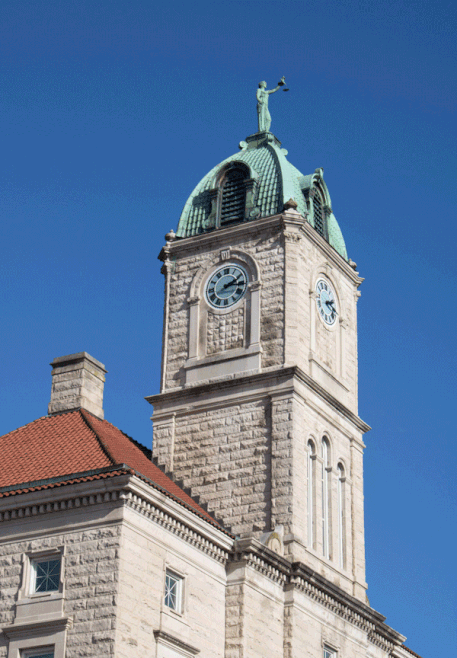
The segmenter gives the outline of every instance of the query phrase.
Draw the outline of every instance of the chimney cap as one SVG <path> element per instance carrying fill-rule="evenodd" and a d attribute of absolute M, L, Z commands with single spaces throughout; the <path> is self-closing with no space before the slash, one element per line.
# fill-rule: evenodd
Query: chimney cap
<path fill-rule="evenodd" d="M 84 351 L 82 352 L 76 353 L 68 355 L 55 358 L 50 364 L 53 368 L 58 367 L 62 367 L 67 364 L 74 363 L 85 359 L 91 362 L 106 373 L 105 365 L 103 364 L 88 353 Z"/>

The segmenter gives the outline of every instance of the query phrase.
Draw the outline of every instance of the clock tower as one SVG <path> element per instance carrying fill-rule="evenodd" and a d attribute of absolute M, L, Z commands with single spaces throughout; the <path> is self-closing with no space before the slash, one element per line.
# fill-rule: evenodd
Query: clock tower
<path fill-rule="evenodd" d="M 232 533 L 242 538 L 254 537 L 293 562 L 301 562 L 360 601 L 366 600 L 363 503 L 363 433 L 369 429 L 357 413 L 357 301 L 362 280 L 347 256 L 344 240 L 335 216 L 321 167 L 305 176 L 289 162 L 279 140 L 269 131 L 269 125 L 240 143 L 238 152 L 213 168 L 197 185 L 184 207 L 176 232 L 169 232 L 160 255 L 165 279 L 165 296 L 161 392 L 146 399 L 154 406 L 153 454 L 158 463 L 184 483 Z"/>

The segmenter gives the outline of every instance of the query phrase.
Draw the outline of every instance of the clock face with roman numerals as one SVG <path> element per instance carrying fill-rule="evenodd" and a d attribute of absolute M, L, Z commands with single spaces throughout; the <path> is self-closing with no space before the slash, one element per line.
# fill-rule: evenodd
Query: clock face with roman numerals
<path fill-rule="evenodd" d="M 331 285 L 326 279 L 319 278 L 316 284 L 316 302 L 319 313 L 322 319 L 326 325 L 331 326 L 335 324 L 338 313 L 336 305 L 335 294 Z"/>
<path fill-rule="evenodd" d="M 207 284 L 205 293 L 207 301 L 211 306 L 222 309 L 230 307 L 237 303 L 245 294 L 247 289 L 248 279 L 246 271 L 240 265 L 228 264 L 217 269 L 211 276 Z"/>

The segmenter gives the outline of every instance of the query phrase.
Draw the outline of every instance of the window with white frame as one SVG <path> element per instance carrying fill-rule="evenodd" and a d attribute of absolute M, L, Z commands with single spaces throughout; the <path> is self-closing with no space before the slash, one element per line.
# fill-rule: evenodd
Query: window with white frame
<path fill-rule="evenodd" d="M 324 646 L 323 653 L 323 658 L 337 658 L 337 652 L 334 650 L 326 646 Z"/>
<path fill-rule="evenodd" d="M 31 593 L 45 593 L 59 591 L 60 582 L 61 560 L 61 556 L 54 556 L 38 559 L 31 559 Z"/>
<path fill-rule="evenodd" d="M 329 444 L 327 439 L 325 436 L 322 440 L 322 544 L 324 557 L 330 558 L 330 539 L 329 520 L 330 516 L 329 511 L 330 504 L 329 491 Z"/>
<path fill-rule="evenodd" d="M 307 507 L 308 541 L 308 546 L 312 548 L 314 547 L 315 540 L 314 533 L 314 500 L 315 496 L 314 491 L 315 473 L 314 475 L 315 467 L 315 450 L 314 443 L 309 439 L 307 446 L 308 449 L 307 454 Z"/>
<path fill-rule="evenodd" d="M 182 602 L 183 582 L 183 578 L 171 571 L 167 570 L 165 577 L 165 589 L 164 602 L 167 607 L 176 612 L 182 613 Z"/>

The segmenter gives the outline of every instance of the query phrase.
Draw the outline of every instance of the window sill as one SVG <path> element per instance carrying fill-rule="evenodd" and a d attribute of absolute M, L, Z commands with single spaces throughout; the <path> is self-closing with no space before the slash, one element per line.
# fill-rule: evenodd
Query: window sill
<path fill-rule="evenodd" d="M 64 595 L 60 592 L 35 593 L 20 599 L 16 603 L 16 613 L 15 622 L 19 623 L 23 621 L 25 623 L 34 619 L 39 619 L 62 618 L 63 610 Z"/>
<path fill-rule="evenodd" d="M 190 358 L 185 362 L 184 367 L 186 369 L 194 368 L 199 366 L 217 362 L 222 362 L 231 360 L 250 355 L 260 354 L 262 351 L 259 344 L 253 344 L 246 348 L 238 348 L 217 353 L 217 352 L 208 356 L 202 357 L 196 357 Z"/>
<path fill-rule="evenodd" d="M 188 359 L 184 365 L 186 372 L 186 386 L 199 382 L 218 378 L 251 371 L 260 372 L 261 364 L 261 345 L 257 343 L 251 345 L 247 348 L 239 348 L 203 357 L 195 357 Z"/>

